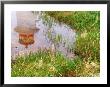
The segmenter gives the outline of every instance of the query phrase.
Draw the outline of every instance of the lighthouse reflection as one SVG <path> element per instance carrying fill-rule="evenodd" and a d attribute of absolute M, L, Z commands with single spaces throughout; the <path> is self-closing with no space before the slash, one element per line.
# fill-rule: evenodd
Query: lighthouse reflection
<path fill-rule="evenodd" d="M 34 34 L 40 30 L 36 28 L 32 28 L 21 26 L 17 26 L 15 29 L 16 33 L 17 31 L 19 35 L 18 39 L 19 38 L 18 42 L 23 45 L 26 47 L 24 48 L 28 48 L 28 45 L 34 44 L 35 40 L 34 39 Z"/>

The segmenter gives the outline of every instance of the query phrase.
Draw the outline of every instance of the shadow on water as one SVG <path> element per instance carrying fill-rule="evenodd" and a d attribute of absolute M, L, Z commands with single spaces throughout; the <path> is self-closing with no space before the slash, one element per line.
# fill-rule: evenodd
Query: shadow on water
<path fill-rule="evenodd" d="M 29 11 L 18 11 L 16 12 L 12 12 L 12 17 L 11 21 L 12 25 L 11 36 L 11 53 L 13 60 L 17 55 L 21 55 L 26 54 L 32 52 L 36 52 L 40 49 L 52 49 L 56 51 L 60 51 L 62 53 L 66 56 L 70 58 L 72 57 L 73 59 L 74 55 L 74 52 L 73 52 L 76 33 L 67 25 L 53 21 L 52 22 L 50 21 L 51 24 L 46 23 L 46 20 L 43 18 L 44 12 L 43 15 L 39 12 L 33 13 Z M 52 18 L 48 17 L 48 18 L 52 19 L 53 20 Z"/>

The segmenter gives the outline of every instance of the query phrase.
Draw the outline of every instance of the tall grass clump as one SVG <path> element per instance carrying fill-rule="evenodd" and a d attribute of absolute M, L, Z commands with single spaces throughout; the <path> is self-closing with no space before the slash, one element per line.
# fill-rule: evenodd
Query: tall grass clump
<path fill-rule="evenodd" d="M 64 57 L 63 54 L 62 54 L 59 52 L 55 52 L 54 54 L 49 50 L 41 50 L 35 53 L 30 53 L 30 54 L 26 56 L 25 54 L 25 56 L 17 57 L 17 58 L 16 62 L 13 63 L 12 61 L 11 67 L 12 71 L 11 72 L 11 76 L 14 77 L 61 77 L 72 76 L 76 76 L 76 70 L 75 72 L 76 66 L 80 66 L 77 64 L 79 64 L 77 60 L 80 60 L 78 59 L 74 60 L 74 61 Z"/>

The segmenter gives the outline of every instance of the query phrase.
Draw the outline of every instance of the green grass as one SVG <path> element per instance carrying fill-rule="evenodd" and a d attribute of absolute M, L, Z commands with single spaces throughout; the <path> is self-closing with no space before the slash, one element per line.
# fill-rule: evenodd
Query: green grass
<path fill-rule="evenodd" d="M 74 60 L 70 60 L 66 58 L 59 52 L 57 52 L 53 54 L 50 50 L 45 50 L 47 51 L 40 51 L 36 53 L 30 53 L 27 57 L 26 55 L 21 57 L 18 57 L 18 58 L 15 63 L 12 63 L 12 69 L 11 73 L 12 77 L 25 77 L 23 76 L 30 77 L 35 77 L 33 76 L 40 77 L 51 77 L 55 76 L 59 77 L 60 75 L 60 77 L 67 76 L 76 76 L 76 71 L 74 70 L 78 67 L 75 67 L 80 65 L 80 61 L 82 61 L 78 58 L 73 61 Z M 70 72 L 75 72 L 73 73 L 69 74 Z"/>
<path fill-rule="evenodd" d="M 91 69 L 92 71 L 88 71 L 87 73 L 84 72 L 88 70 L 83 69 L 86 68 L 86 64 L 90 65 L 90 67 L 92 62 L 96 64 L 96 66 L 99 66 L 100 64 L 100 12 L 98 11 L 76 11 L 72 12 L 66 11 L 68 12 L 59 11 L 61 12 L 56 11 L 56 12 L 49 11 L 45 13 L 48 15 L 49 15 L 54 18 L 60 22 L 62 22 L 69 25 L 70 27 L 76 31 L 77 35 L 76 41 L 75 44 L 75 48 L 74 50 L 77 55 L 78 56 L 79 56 L 83 59 L 83 63 L 84 67 L 80 67 L 82 68 L 78 70 L 81 72 L 79 74 L 83 76 L 90 76 L 88 75 L 93 71 L 93 72 L 98 73 L 100 72 L 100 67 L 95 68 L 93 69 L 95 70 Z M 82 74 L 83 72 L 83 75 Z"/>
<path fill-rule="evenodd" d="M 100 12 L 98 11 L 83 11 L 67 12 L 57 12 L 59 11 L 54 12 L 50 11 L 51 12 L 47 12 L 45 13 L 53 17 L 57 20 L 59 21 L 67 24 L 73 29 L 77 32 L 77 39 L 76 37 L 77 41 L 76 39 L 75 51 L 76 53 L 84 58 L 88 59 L 88 58 L 95 61 L 99 61 L 100 60 L 99 55 L 100 57 L 99 53 L 100 55 L 99 51 L 100 53 L 100 43 L 99 45 L 100 37 Z"/>
<path fill-rule="evenodd" d="M 30 55 L 26 56 L 26 55 L 17 59 L 15 63 L 12 63 L 12 68 L 11 75 L 15 77 L 18 76 L 45 76 L 49 77 L 58 76 L 80 76 L 80 77 L 84 76 L 99 76 L 100 70 L 100 42 L 99 44 L 100 38 L 100 12 L 98 11 L 83 11 L 67 12 L 47 11 L 46 14 L 54 18 L 58 21 L 67 24 L 73 29 L 75 30 L 77 34 L 74 51 L 76 55 L 76 58 L 73 60 L 69 60 L 69 59 L 64 57 L 61 53 L 57 52 L 54 54 L 50 51 L 49 50 L 45 52 L 45 49 L 44 51 L 40 51 L 36 53 L 31 53 Z M 60 41 L 59 35 L 58 37 L 57 35 L 55 41 Z M 48 20 L 49 25 L 49 29 L 51 26 L 51 22 L 50 20 L 50 24 L 48 19 L 45 20 Z"/>

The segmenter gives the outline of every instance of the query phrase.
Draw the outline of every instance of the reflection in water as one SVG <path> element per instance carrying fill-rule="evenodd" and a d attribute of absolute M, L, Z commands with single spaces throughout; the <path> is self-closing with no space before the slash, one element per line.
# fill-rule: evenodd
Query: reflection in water
<path fill-rule="evenodd" d="M 74 44 L 75 40 L 76 33 L 68 26 L 64 24 L 60 24 L 56 22 L 54 22 L 51 28 L 50 28 L 44 24 L 44 20 L 39 16 L 41 16 L 40 13 L 33 14 L 32 12 L 26 11 L 18 11 L 16 12 L 12 12 L 12 22 L 11 42 L 11 52 L 12 58 L 14 58 L 18 55 L 26 54 L 30 52 L 35 52 L 39 50 L 39 48 L 42 49 L 49 49 L 53 47 L 55 48 L 55 50 L 62 52 L 65 56 L 72 57 L 74 56 L 73 51 L 71 54 L 71 50 L 67 50 L 72 47 L 69 47 Z"/>
<path fill-rule="evenodd" d="M 15 31 L 19 33 L 19 43 L 25 45 L 25 46 L 27 49 L 29 44 L 30 45 L 34 43 L 35 42 L 34 39 L 34 33 L 35 33 L 40 29 L 33 29 L 22 26 L 17 26 L 15 29 Z"/>
<path fill-rule="evenodd" d="M 23 33 L 19 34 L 19 43 L 25 45 L 25 46 L 27 49 L 29 44 L 30 45 L 34 43 L 34 34 L 30 33 L 31 34 L 21 34 Z"/>

